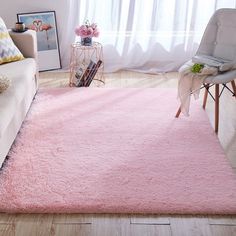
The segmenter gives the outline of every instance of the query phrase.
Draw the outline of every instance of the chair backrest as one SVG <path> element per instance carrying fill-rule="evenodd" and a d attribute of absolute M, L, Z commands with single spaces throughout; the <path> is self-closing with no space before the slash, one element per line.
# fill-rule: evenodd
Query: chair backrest
<path fill-rule="evenodd" d="M 217 10 L 211 18 L 206 28 L 199 47 L 197 51 L 196 55 L 202 54 L 220 58 L 232 61 L 236 61 L 236 9 L 230 9 L 224 8 L 226 9 L 221 9 Z"/>

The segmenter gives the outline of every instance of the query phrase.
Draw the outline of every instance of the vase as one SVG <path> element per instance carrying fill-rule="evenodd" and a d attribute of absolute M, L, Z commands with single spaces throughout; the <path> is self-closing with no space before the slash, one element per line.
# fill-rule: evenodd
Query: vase
<path fill-rule="evenodd" d="M 92 37 L 84 37 L 86 38 L 81 38 L 81 45 L 86 46 L 91 46 L 92 44 Z"/>

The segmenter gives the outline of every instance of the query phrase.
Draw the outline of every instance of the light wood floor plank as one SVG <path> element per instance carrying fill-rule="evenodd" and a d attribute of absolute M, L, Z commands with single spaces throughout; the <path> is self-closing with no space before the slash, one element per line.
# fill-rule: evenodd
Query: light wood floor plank
<path fill-rule="evenodd" d="M 223 216 L 219 217 L 221 216 L 217 217 L 217 216 L 215 217 L 209 217 L 209 224 L 212 225 L 231 225 L 236 226 L 236 216 L 232 216 L 226 217 L 227 216 L 221 217 Z"/>
<path fill-rule="evenodd" d="M 54 236 L 90 236 L 91 234 L 91 224 L 53 224 L 52 226 L 51 235 Z"/>
<path fill-rule="evenodd" d="M 10 214 L 0 213 L 0 224 L 3 223 L 14 223 L 15 215 L 14 214 Z"/>
<path fill-rule="evenodd" d="M 170 220 L 171 226 L 170 224 L 172 235 L 173 236 L 197 236 L 201 235 L 206 236 L 215 236 L 211 233 L 211 229 L 210 226 L 208 222 L 208 218 L 204 217 L 186 217 L 183 216 L 179 217 L 171 217 Z"/>
<path fill-rule="evenodd" d="M 211 225 L 212 234 L 215 236 L 236 236 L 236 226 L 229 226 L 215 225 Z"/>
<path fill-rule="evenodd" d="M 41 236 L 50 235 L 51 231 L 52 223 L 53 219 L 53 215 L 51 214 L 19 214 L 16 219 L 15 228 L 16 236 Z"/>
<path fill-rule="evenodd" d="M 88 214 L 54 214 L 53 219 L 53 223 L 56 224 L 91 224 L 93 216 Z"/>
<path fill-rule="evenodd" d="M 130 236 L 130 220 L 129 216 L 112 215 L 110 214 L 108 215 L 94 215 L 93 221 L 92 224 L 92 235 L 95 236 Z"/>
<path fill-rule="evenodd" d="M 171 232 L 170 225 L 140 225 L 132 224 L 131 227 L 131 236 L 171 236 Z"/>
<path fill-rule="evenodd" d="M 0 224 L 0 236 L 14 236 L 15 234 L 15 229 L 14 225 L 10 224 Z"/>
<path fill-rule="evenodd" d="M 131 224 L 141 224 L 158 225 L 170 225 L 169 217 L 150 215 L 141 215 L 137 216 L 131 217 Z"/>

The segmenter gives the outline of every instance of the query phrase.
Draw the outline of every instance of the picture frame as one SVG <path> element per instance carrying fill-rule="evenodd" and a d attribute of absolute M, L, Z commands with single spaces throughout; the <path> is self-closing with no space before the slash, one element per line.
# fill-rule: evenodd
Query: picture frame
<path fill-rule="evenodd" d="M 37 34 L 38 57 L 39 65 L 39 71 L 46 71 L 60 69 L 62 68 L 61 63 L 59 43 L 57 30 L 56 13 L 55 11 L 41 11 L 43 12 L 20 13 L 17 14 L 17 18 L 18 22 L 23 22 L 27 29 L 35 30 Z"/>

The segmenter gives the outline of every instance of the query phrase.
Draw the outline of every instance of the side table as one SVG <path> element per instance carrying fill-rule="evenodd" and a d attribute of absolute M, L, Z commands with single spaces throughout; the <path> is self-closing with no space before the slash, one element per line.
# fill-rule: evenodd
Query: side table
<path fill-rule="evenodd" d="M 93 81 L 97 81 L 96 86 L 100 86 L 101 84 L 105 84 L 104 73 L 103 51 L 103 48 L 101 43 L 95 42 L 90 46 L 86 46 L 80 45 L 82 44 L 78 42 L 72 44 L 71 47 L 70 69 L 69 86 L 76 86 L 76 81 L 78 81 L 78 77 L 83 77 L 83 79 L 88 80 L 88 79 L 93 77 Z M 91 62 L 93 66 L 92 68 L 91 66 Z M 89 85 L 92 82 L 90 81 Z"/>

